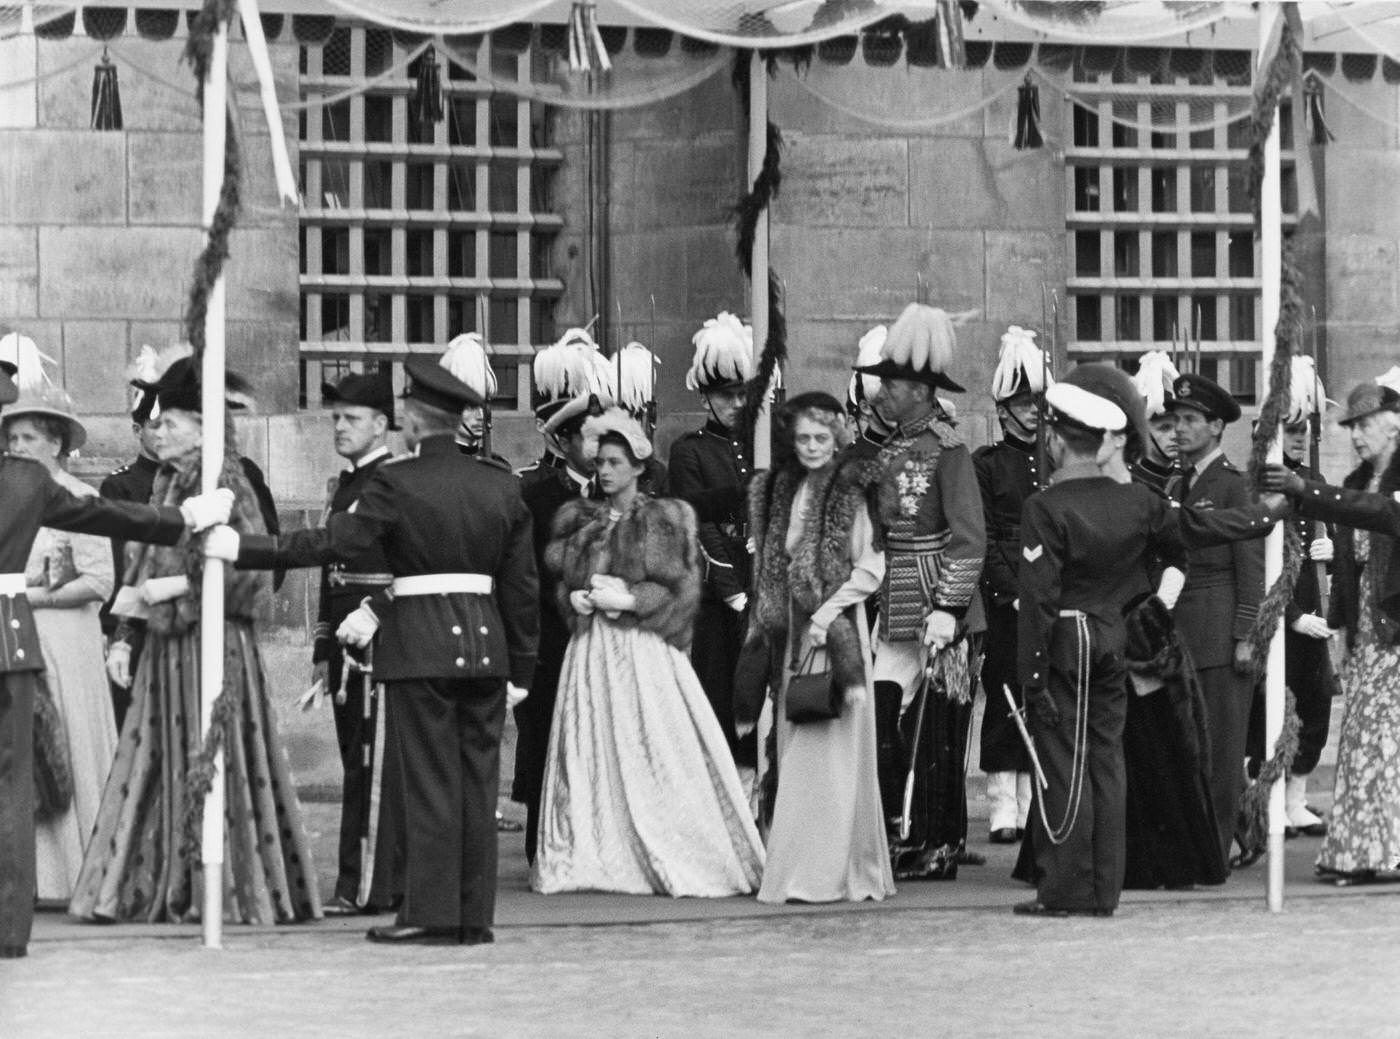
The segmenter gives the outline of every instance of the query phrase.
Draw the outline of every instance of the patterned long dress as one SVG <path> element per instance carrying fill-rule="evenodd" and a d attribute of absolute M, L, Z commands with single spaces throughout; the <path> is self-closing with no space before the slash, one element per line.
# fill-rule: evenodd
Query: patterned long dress
<path fill-rule="evenodd" d="M 1333 810 L 1317 862 L 1318 873 L 1343 875 L 1400 869 L 1400 647 L 1381 645 L 1373 625 L 1372 580 L 1368 568 L 1361 573 L 1356 642 L 1342 676 L 1345 703 L 1339 741 Z M 1371 535 L 1359 529 L 1354 533 L 1357 562 L 1363 566 L 1369 554 Z"/>

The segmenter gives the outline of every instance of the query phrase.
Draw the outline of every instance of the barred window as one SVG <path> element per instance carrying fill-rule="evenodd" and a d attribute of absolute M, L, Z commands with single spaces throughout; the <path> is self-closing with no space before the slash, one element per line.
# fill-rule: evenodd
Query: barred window
<path fill-rule="evenodd" d="M 300 173 L 304 200 L 300 220 L 300 345 L 302 406 L 319 406 L 321 384 L 353 371 L 386 366 L 401 379 L 397 364 L 410 352 L 437 351 L 462 331 L 481 331 L 493 347 L 498 410 L 527 409 L 532 345 L 553 340 L 552 305 L 564 288 L 550 270 L 550 245 L 563 220 L 552 212 L 552 181 L 563 159 L 551 140 L 547 107 L 494 90 L 461 65 L 438 53 L 444 115 L 440 122 L 419 123 L 412 100 L 419 71 L 421 40 L 377 28 L 341 23 L 324 43 L 301 47 L 301 99 L 313 102 L 300 112 Z M 454 37 L 453 48 L 495 81 L 531 81 L 535 54 Z"/>
<path fill-rule="evenodd" d="M 1112 70 L 1076 70 L 1076 93 L 1088 103 L 1071 105 L 1067 135 L 1067 226 L 1071 257 L 1068 285 L 1071 356 L 1077 360 L 1111 360 L 1134 370 L 1138 356 L 1149 349 L 1178 350 L 1178 366 L 1190 370 L 1199 341 L 1201 374 L 1215 380 L 1246 404 L 1258 401 L 1258 344 L 1262 285 L 1247 183 L 1248 121 L 1251 88 L 1249 54 L 1221 52 L 1195 72 L 1177 71 L 1167 62 L 1139 73 L 1122 61 Z M 1295 225 L 1297 202 L 1287 100 L 1280 108 L 1285 234 Z M 1189 347 L 1191 361 L 1179 356 Z"/>

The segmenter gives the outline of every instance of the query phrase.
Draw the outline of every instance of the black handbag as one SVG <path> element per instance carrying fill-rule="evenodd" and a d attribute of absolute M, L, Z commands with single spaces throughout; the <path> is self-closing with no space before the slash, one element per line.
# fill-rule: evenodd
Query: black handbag
<path fill-rule="evenodd" d="M 840 716 L 845 693 L 835 682 L 829 665 L 818 672 L 813 669 L 817 648 L 811 647 L 797 672 L 790 676 L 785 696 L 785 713 L 788 721 L 795 724 L 832 720 Z"/>

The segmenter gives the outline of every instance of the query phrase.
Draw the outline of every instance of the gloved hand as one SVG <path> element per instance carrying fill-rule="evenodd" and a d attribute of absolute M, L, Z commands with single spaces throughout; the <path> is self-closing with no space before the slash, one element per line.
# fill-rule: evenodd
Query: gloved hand
<path fill-rule="evenodd" d="M 1331 562 L 1334 558 L 1334 542 L 1324 535 L 1314 539 L 1309 546 L 1309 559 L 1315 562 Z"/>
<path fill-rule="evenodd" d="M 940 651 L 955 640 L 957 628 L 957 620 L 953 615 L 941 610 L 934 610 L 926 617 L 924 632 L 924 645 L 928 647 L 935 652 Z"/>
<path fill-rule="evenodd" d="M 826 626 L 819 623 L 814 619 L 810 624 L 808 628 L 807 635 L 808 644 L 813 647 L 820 648 L 825 646 L 827 642 L 827 636 L 828 630 Z"/>
<path fill-rule="evenodd" d="M 242 538 L 232 527 L 220 524 L 215 526 L 204 537 L 204 553 L 207 558 L 219 559 L 229 563 L 236 563 Z"/>
<path fill-rule="evenodd" d="M 1302 494 L 1304 489 L 1304 481 L 1285 465 L 1281 464 L 1270 464 L 1265 466 L 1261 474 L 1259 482 L 1262 490 L 1278 492 L 1291 496 L 1297 496 Z"/>
<path fill-rule="evenodd" d="M 1166 567 L 1163 571 L 1156 594 L 1168 611 L 1173 610 L 1184 587 L 1185 581 L 1185 575 L 1183 571 L 1175 567 Z"/>
<path fill-rule="evenodd" d="M 1057 728 L 1061 719 L 1060 710 L 1046 687 L 1025 690 L 1025 703 L 1036 719 L 1041 725 L 1048 729 Z"/>
<path fill-rule="evenodd" d="M 741 613 L 747 608 L 748 600 L 747 594 L 742 592 L 724 599 L 725 604 L 736 612 Z"/>
<path fill-rule="evenodd" d="M 514 708 L 527 699 L 529 695 L 529 691 L 512 683 L 507 682 L 507 708 Z"/>
<path fill-rule="evenodd" d="M 348 615 L 336 631 L 337 638 L 342 644 L 360 648 L 367 646 L 373 639 L 379 626 L 379 618 L 367 604 L 363 604 Z"/>
<path fill-rule="evenodd" d="M 1234 650 L 1233 665 L 1234 670 L 1237 675 L 1246 676 L 1253 674 L 1253 660 L 1252 651 L 1248 640 L 1242 639 L 1236 641 Z"/>
<path fill-rule="evenodd" d="M 140 592 L 144 601 L 152 606 L 180 597 L 189 591 L 189 581 L 187 575 L 175 575 L 164 577 L 150 578 L 140 586 Z"/>
<path fill-rule="evenodd" d="M 591 587 L 590 599 L 595 609 L 603 611 L 614 618 L 622 612 L 633 610 L 636 605 L 636 601 L 623 579 L 610 575 L 594 574 L 590 580 Z"/>
<path fill-rule="evenodd" d="M 114 615 L 143 619 L 149 616 L 149 606 L 139 587 L 128 585 L 122 585 L 118 590 L 110 612 Z"/>
<path fill-rule="evenodd" d="M 219 488 L 209 494 L 192 496 L 180 505 L 180 510 L 185 519 L 187 526 L 198 532 L 215 525 L 228 523 L 234 501 L 233 491 L 225 488 Z"/>
<path fill-rule="evenodd" d="M 129 643 L 122 641 L 114 641 L 109 645 L 106 662 L 107 675 L 112 683 L 123 689 L 130 689 L 132 682 L 130 667 L 132 650 Z"/>
<path fill-rule="evenodd" d="M 1291 623 L 1291 629 L 1295 632 L 1304 636 L 1317 639 L 1329 639 L 1333 633 L 1323 618 L 1314 614 L 1306 613 L 1301 615 Z"/>
<path fill-rule="evenodd" d="M 589 591 L 582 589 L 578 589 L 570 593 L 570 603 L 575 612 L 583 616 L 591 615 L 595 609 Z"/>

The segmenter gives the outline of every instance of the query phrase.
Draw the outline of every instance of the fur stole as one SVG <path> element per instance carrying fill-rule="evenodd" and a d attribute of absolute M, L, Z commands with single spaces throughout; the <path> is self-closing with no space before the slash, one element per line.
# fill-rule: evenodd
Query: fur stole
<path fill-rule="evenodd" d="M 559 578 L 556 592 L 561 613 L 575 633 L 591 622 L 575 613 L 568 599 L 571 591 L 588 588 L 593 574 L 605 574 L 623 579 L 636 600 L 636 611 L 623 614 L 616 623 L 625 626 L 635 625 L 654 632 L 679 649 L 689 648 L 700 597 L 700 554 L 695 513 L 687 503 L 672 499 L 652 499 L 639 496 L 623 515 L 613 522 L 608 503 L 579 499 L 568 500 L 556 513 L 545 557 L 546 567 Z"/>
<path fill-rule="evenodd" d="M 152 606 L 147 620 L 148 630 L 165 635 L 188 632 L 198 625 L 203 564 L 200 540 L 186 532 L 173 547 L 129 542 L 123 583 L 137 587 L 150 578 L 187 574 L 190 586 L 185 594 L 173 600 Z M 229 524 L 241 534 L 262 534 L 267 532 L 256 497 L 246 477 L 239 458 L 231 418 L 226 425 L 226 449 L 218 485 L 233 490 L 235 499 Z M 271 576 L 263 571 L 225 569 L 225 607 L 227 619 L 266 620 L 271 614 Z M 181 471 L 164 464 L 155 477 L 151 500 L 153 504 L 177 506 L 200 491 L 200 465 Z"/>

